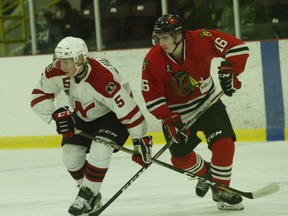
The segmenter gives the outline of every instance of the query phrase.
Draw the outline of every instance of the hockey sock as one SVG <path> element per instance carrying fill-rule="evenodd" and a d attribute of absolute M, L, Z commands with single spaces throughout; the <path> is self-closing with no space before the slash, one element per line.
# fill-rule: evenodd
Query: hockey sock
<path fill-rule="evenodd" d="M 114 149 L 103 144 L 92 141 L 89 156 L 87 160 L 88 162 L 86 168 L 84 177 L 83 184 L 84 185 L 88 187 L 96 194 L 98 193 L 100 189 L 105 176 L 110 164 L 112 153 Z M 111 140 L 106 139 L 110 142 Z"/>
<path fill-rule="evenodd" d="M 188 170 L 194 173 L 199 176 L 203 176 L 206 174 L 207 170 L 207 168 L 201 156 L 200 156 L 193 151 L 186 155 L 181 157 L 177 157 L 173 156 L 171 157 L 171 161 L 174 166 L 188 171 Z"/>
<path fill-rule="evenodd" d="M 215 141 L 212 145 L 212 154 L 211 165 L 212 181 L 229 186 L 231 178 L 233 161 L 234 155 L 235 145 L 231 137 L 226 137 Z"/>
<path fill-rule="evenodd" d="M 77 170 L 73 171 L 69 170 L 68 171 L 74 180 L 76 180 L 76 181 L 78 184 L 79 185 L 82 183 L 84 175 L 85 170 L 87 163 L 87 161 L 85 161 L 85 162 L 81 168 Z"/>

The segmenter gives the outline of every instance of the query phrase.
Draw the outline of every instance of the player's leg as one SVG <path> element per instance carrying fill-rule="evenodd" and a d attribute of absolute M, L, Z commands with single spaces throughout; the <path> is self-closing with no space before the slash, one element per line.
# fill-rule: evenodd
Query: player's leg
<path fill-rule="evenodd" d="M 88 155 L 84 172 L 83 180 L 80 186 L 78 194 L 74 202 L 67 211 L 73 215 L 80 215 L 84 213 L 90 213 L 95 211 L 102 206 L 100 190 L 101 186 L 109 167 L 112 154 L 114 150 L 113 148 L 100 143 L 101 142 L 92 141 L 91 143 Z M 81 129 L 86 132 L 94 135 L 99 138 L 123 146 L 129 135 L 126 127 L 122 124 L 120 122 L 114 113 L 109 113 L 104 116 L 88 124 L 89 129 L 88 127 Z"/>
<path fill-rule="evenodd" d="M 212 156 L 210 165 L 211 169 L 211 181 L 221 184 L 229 186 L 231 179 L 235 146 L 234 141 L 237 139 L 234 132 L 224 104 L 220 101 L 218 101 L 199 119 L 199 123 L 206 137 L 209 148 L 212 152 Z M 218 203 L 225 203 L 231 205 L 237 206 L 237 210 L 243 209 L 242 203 L 242 197 L 239 195 L 228 191 L 222 190 L 216 187 L 211 187 L 213 196 L 213 200 Z"/>
<path fill-rule="evenodd" d="M 196 134 L 198 126 L 197 123 L 190 127 L 191 134 L 189 136 L 187 143 L 173 143 L 169 149 L 171 154 L 171 161 L 174 166 L 194 173 L 199 176 L 204 176 L 207 172 L 208 174 L 209 165 L 201 156 L 194 151 L 194 149 L 201 141 Z M 201 197 L 204 197 L 207 192 L 209 189 L 209 185 L 205 184 L 201 184 L 202 182 L 203 181 L 197 183 L 196 190 L 196 194 Z M 166 136 L 165 131 L 163 128 L 164 135 L 166 140 L 166 142 L 170 142 L 168 133 Z"/>
<path fill-rule="evenodd" d="M 64 143 L 62 149 L 62 155 L 63 161 L 68 171 L 76 182 L 80 189 L 77 197 L 86 197 L 86 199 L 91 199 L 94 195 L 89 188 L 85 188 L 81 186 L 83 182 L 88 163 L 86 159 L 86 151 L 87 147 L 74 144 Z M 86 209 L 89 207 L 89 203 L 81 202 L 81 199 L 77 198 L 76 199 L 73 205 L 68 210 L 71 214 L 76 215 L 80 215 L 84 212 L 82 211 L 84 205 Z M 81 141 L 82 137 L 76 137 L 76 135 L 75 134 L 74 139 L 75 140 L 77 140 L 77 142 Z M 74 208 L 76 201 L 77 199 L 77 208 Z M 70 138 L 69 138 L 71 143 L 73 139 L 74 138 Z M 101 198 L 98 195 L 97 199 Z M 96 200 L 95 197 L 94 200 Z M 83 139 L 82 142 L 83 144 Z M 72 212 L 71 210 L 72 207 Z"/>
<path fill-rule="evenodd" d="M 65 143 L 62 147 L 62 159 L 67 170 L 75 181 L 76 181 L 77 185 L 81 185 L 82 184 L 87 163 L 86 158 L 86 151 L 87 147 L 68 143 Z"/>

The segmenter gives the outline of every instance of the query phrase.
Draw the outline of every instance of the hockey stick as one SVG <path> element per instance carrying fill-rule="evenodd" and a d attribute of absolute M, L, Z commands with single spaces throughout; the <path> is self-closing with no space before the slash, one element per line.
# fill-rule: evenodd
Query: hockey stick
<path fill-rule="evenodd" d="M 97 216 L 99 215 L 113 202 L 133 183 L 152 163 L 148 164 L 147 164 L 138 171 L 127 183 L 110 198 L 102 207 L 95 212 L 94 212 L 88 215 L 91 216 Z M 100 138 L 95 137 L 91 135 L 76 129 L 75 132 L 75 133 L 87 138 L 98 142 L 103 144 L 133 155 L 134 154 L 136 154 L 137 153 L 127 148 L 120 146 L 119 146 L 112 142 L 109 142 Z M 153 156 L 152 160 L 156 160 L 160 155 L 164 153 L 164 151 L 168 149 L 172 143 L 169 143 L 165 145 Z"/>
<path fill-rule="evenodd" d="M 198 176 L 197 177 L 194 173 L 186 171 L 177 167 L 171 165 L 161 161 L 152 159 L 152 162 L 164 167 L 175 171 L 182 174 L 186 175 L 195 179 L 203 180 L 210 185 L 216 187 L 229 191 L 236 193 L 240 195 L 249 199 L 255 199 L 267 196 L 276 192 L 279 191 L 280 188 L 278 184 L 276 183 L 271 183 L 255 191 L 250 192 L 246 192 L 227 186 L 210 181 L 202 177 Z"/>
<path fill-rule="evenodd" d="M 185 175 L 195 179 L 204 180 L 210 185 L 216 187 L 229 191 L 236 193 L 240 195 L 249 199 L 255 199 L 267 196 L 276 192 L 279 191 L 279 185 L 276 183 L 270 183 L 270 184 L 259 189 L 255 191 L 250 192 L 246 192 L 227 186 L 210 181 L 205 179 L 205 178 L 198 176 L 191 172 L 186 171 L 182 169 L 158 160 L 156 159 L 160 156 L 159 153 L 161 154 L 170 146 L 167 144 L 161 149 L 160 149 L 158 153 L 151 159 L 153 163 L 157 164 L 161 166 L 177 172 Z M 134 151 L 124 147 L 118 146 L 112 142 L 109 142 L 100 138 L 96 138 L 91 135 L 87 134 L 83 132 L 77 131 L 79 135 L 81 135 L 85 137 L 115 148 L 122 151 L 132 155 L 137 153 Z M 125 184 L 114 196 L 119 193 L 119 195 L 114 199 L 110 202 L 109 202 L 113 197 L 108 201 L 109 203 L 106 207 L 106 208 L 137 178 L 144 172 L 146 168 L 150 166 L 152 164 L 148 164 L 144 167 Z M 98 211 L 96 212 L 99 212 L 106 204 Z M 90 215 L 93 216 L 99 215 L 97 214 Z M 164 147 L 168 147 L 164 150 L 163 149 Z"/>

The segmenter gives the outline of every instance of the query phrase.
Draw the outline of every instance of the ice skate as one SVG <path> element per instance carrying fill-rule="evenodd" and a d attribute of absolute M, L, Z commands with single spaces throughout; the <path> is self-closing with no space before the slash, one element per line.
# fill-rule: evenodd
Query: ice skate
<path fill-rule="evenodd" d="M 200 197 L 204 197 L 208 191 L 210 186 L 204 179 L 202 180 L 203 179 L 199 179 L 195 189 L 196 195 Z"/>
<path fill-rule="evenodd" d="M 96 195 L 94 195 L 92 191 L 87 187 L 82 186 L 80 189 L 78 194 L 74 202 L 70 207 L 68 210 L 68 211 L 71 215 L 76 216 L 84 214 L 88 214 L 97 211 L 102 205 L 101 199 L 102 197 L 100 193 L 99 193 Z"/>
<path fill-rule="evenodd" d="M 222 189 L 213 186 L 211 187 L 213 199 L 217 204 L 217 208 L 220 210 L 243 210 L 244 208 L 241 202 L 242 202 L 242 197 L 238 194 Z"/>
<path fill-rule="evenodd" d="M 207 167 L 207 172 L 203 178 L 205 179 L 199 179 L 195 189 L 196 195 L 200 197 L 204 197 L 207 193 L 210 187 L 210 184 L 206 182 L 206 179 L 211 179 L 210 164 L 207 162 L 205 162 L 205 163 Z"/>

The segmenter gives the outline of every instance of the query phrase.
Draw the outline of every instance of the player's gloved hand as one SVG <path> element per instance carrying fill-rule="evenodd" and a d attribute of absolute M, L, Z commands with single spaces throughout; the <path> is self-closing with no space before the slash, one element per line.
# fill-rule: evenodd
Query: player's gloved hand
<path fill-rule="evenodd" d="M 68 107 L 61 107 L 52 113 L 52 117 L 55 121 L 56 122 L 57 130 L 58 134 L 61 134 L 66 137 L 73 137 L 74 135 L 75 122 L 72 116 L 72 114 Z"/>
<path fill-rule="evenodd" d="M 134 151 L 138 153 L 134 155 L 133 154 L 132 159 L 133 161 L 141 165 L 141 166 L 145 166 L 145 164 L 147 164 L 151 163 L 152 147 L 153 143 L 152 138 L 152 136 L 145 136 L 141 138 L 136 138 L 132 140 L 133 142 L 134 147 Z"/>
<path fill-rule="evenodd" d="M 186 125 L 182 122 L 181 117 L 178 113 L 176 113 L 162 120 L 163 127 L 163 131 L 167 142 L 167 140 L 168 140 L 174 143 L 179 143 L 181 142 L 186 143 L 190 134 L 190 130 L 188 129 L 187 129 L 182 132 L 180 132 L 185 126 Z"/>
<path fill-rule="evenodd" d="M 241 82 L 238 80 L 237 75 L 235 68 L 230 62 L 226 61 L 222 61 L 221 64 L 222 65 L 218 67 L 219 71 L 218 70 L 218 75 L 220 82 L 221 87 L 224 92 L 226 95 L 231 97 L 235 91 L 241 88 Z"/>

